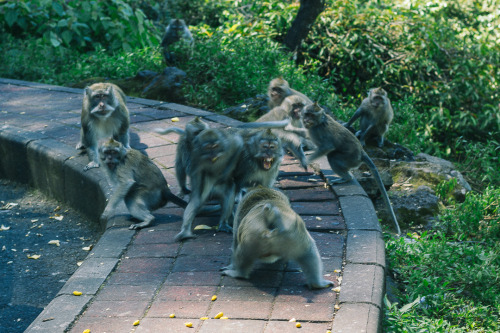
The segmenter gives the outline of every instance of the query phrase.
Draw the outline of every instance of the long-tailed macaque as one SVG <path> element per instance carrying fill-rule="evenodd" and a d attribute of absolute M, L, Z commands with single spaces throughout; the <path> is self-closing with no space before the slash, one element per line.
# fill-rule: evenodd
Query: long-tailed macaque
<path fill-rule="evenodd" d="M 347 129 L 337 122 L 320 107 L 316 103 L 305 108 L 303 116 L 303 122 L 309 133 L 310 137 L 317 147 L 315 151 L 308 157 L 308 163 L 324 155 L 326 155 L 332 170 L 342 178 L 332 183 L 342 183 L 353 179 L 349 169 L 356 168 L 363 162 L 368 166 L 372 173 L 382 194 L 382 197 L 389 211 L 398 235 L 401 233 L 399 226 L 388 196 L 376 166 L 363 149 L 358 139 Z"/>
<path fill-rule="evenodd" d="M 276 107 L 281 105 L 281 104 L 285 98 L 291 95 L 297 95 L 301 97 L 305 100 L 305 104 L 312 104 L 312 101 L 308 97 L 301 93 L 289 87 L 289 83 L 285 79 L 281 78 L 276 78 L 270 81 L 268 88 L 268 94 L 269 100 L 268 105 L 271 110 Z"/>
<path fill-rule="evenodd" d="M 194 40 L 192 35 L 183 19 L 172 19 L 169 24 L 165 29 L 165 33 L 162 39 L 161 46 L 163 49 L 164 57 L 167 64 L 175 61 L 174 55 L 168 49 L 169 46 L 181 40 L 181 38 L 192 48 L 194 44 Z"/>
<path fill-rule="evenodd" d="M 180 195 L 183 196 L 191 192 L 186 185 L 186 180 L 187 176 L 190 172 L 192 163 L 192 158 L 191 156 L 193 148 L 193 139 L 202 131 L 209 128 L 208 124 L 204 122 L 201 118 L 195 116 L 195 119 L 187 123 L 185 129 L 183 130 L 179 128 L 156 129 L 155 131 L 160 134 L 167 134 L 173 132 L 181 135 L 177 144 L 175 166 L 176 178 L 181 189 Z"/>
<path fill-rule="evenodd" d="M 307 230 L 304 221 L 291 207 L 288 198 L 282 193 L 276 190 L 262 187 L 258 187 L 252 190 L 244 196 L 238 207 L 234 221 L 233 246 L 233 251 L 231 263 L 222 273 L 235 278 L 248 279 L 255 263 L 258 260 L 267 263 L 272 263 L 280 259 L 297 261 L 305 275 L 308 288 L 312 289 L 325 288 L 334 284 L 323 278 L 323 267 L 319 252 L 313 239 Z"/>
<path fill-rule="evenodd" d="M 77 144 L 76 149 L 86 149 L 89 159 L 89 163 L 84 167 L 84 171 L 99 167 L 98 145 L 100 140 L 108 137 L 112 137 L 123 144 L 125 148 L 129 148 L 129 112 L 125 102 L 126 97 L 122 90 L 116 85 L 109 83 L 96 83 L 84 89 L 84 94 L 81 117 L 81 138 L 79 143 Z"/>
<path fill-rule="evenodd" d="M 228 223 L 231 216 L 234 204 L 236 186 L 234 180 L 234 171 L 236 167 L 243 149 L 243 141 L 240 135 L 233 133 L 226 129 L 206 129 L 199 133 L 193 140 L 193 148 L 191 156 L 191 169 L 189 175 L 191 182 L 191 193 L 189 202 L 185 210 L 181 230 L 176 236 L 176 240 L 180 241 L 185 239 L 194 237 L 191 227 L 196 214 L 200 209 L 209 197 L 214 197 L 219 199 L 221 203 L 221 216 L 219 224 L 219 231 L 224 231 L 229 232 L 232 230 Z"/>
<path fill-rule="evenodd" d="M 372 139 L 376 140 L 378 147 L 382 147 L 384 142 L 384 136 L 388 129 L 393 117 L 393 110 L 389 99 L 388 99 L 386 91 L 382 88 L 374 88 L 369 91 L 368 97 L 363 100 L 360 106 L 345 126 L 348 127 L 360 117 L 360 130 L 356 132 L 356 135 L 359 139 L 362 145 L 365 146 L 365 139 Z"/>
<path fill-rule="evenodd" d="M 279 167 L 283 158 L 283 150 L 280 139 L 269 129 L 265 130 L 239 130 L 244 142 L 244 148 L 239 160 L 238 164 L 235 170 L 234 177 L 237 187 L 237 194 L 242 188 L 253 187 L 260 185 L 266 187 L 273 187 L 279 172 Z"/>
<path fill-rule="evenodd" d="M 111 138 L 102 143 L 99 148 L 99 155 L 109 181 L 113 188 L 113 193 L 101 217 L 105 222 L 123 199 L 131 215 L 142 222 L 133 224 L 128 229 L 137 229 L 148 227 L 153 222 L 154 218 L 151 212 L 165 205 L 170 201 L 183 208 L 187 206 L 186 202 L 176 196 L 169 190 L 168 185 L 159 168 L 146 156 L 137 150 L 129 148 L 125 148 L 123 144 Z"/>
<path fill-rule="evenodd" d="M 302 167 L 307 170 L 306 158 L 302 146 L 303 143 L 307 134 L 307 130 L 305 130 L 301 119 L 301 113 L 307 102 L 301 97 L 297 95 L 291 95 L 286 97 L 281 104 L 262 116 L 253 123 L 248 123 L 238 126 L 242 128 L 250 128 L 254 124 L 274 121 L 289 120 L 291 124 L 281 129 L 273 129 L 273 133 L 280 138 L 281 141 L 284 148 L 288 150 L 299 160 Z"/>

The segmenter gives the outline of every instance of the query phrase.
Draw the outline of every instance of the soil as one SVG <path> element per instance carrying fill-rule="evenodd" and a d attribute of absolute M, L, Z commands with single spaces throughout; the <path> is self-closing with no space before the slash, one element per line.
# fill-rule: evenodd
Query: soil
<path fill-rule="evenodd" d="M 23 332 L 54 297 L 88 254 L 88 248 L 97 242 L 101 233 L 98 226 L 87 220 L 84 216 L 64 205 L 46 197 L 40 192 L 23 185 L 5 180 L 0 180 L 0 324 L 0 333 L 12 333 Z"/>

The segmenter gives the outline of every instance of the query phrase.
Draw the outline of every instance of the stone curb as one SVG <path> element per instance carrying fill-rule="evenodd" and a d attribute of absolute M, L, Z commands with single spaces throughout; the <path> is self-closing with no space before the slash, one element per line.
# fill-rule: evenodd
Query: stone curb
<path fill-rule="evenodd" d="M 332 332 L 382 332 L 383 300 L 385 292 L 385 246 L 380 225 L 373 205 L 366 193 L 356 180 L 341 184 L 331 184 L 329 176 L 326 176 L 328 182 L 339 199 L 342 214 L 346 223 L 347 233 L 345 264 L 343 271 L 343 281 L 339 297 L 340 309 L 336 315 L 333 323 Z"/>
<path fill-rule="evenodd" d="M 357 181 L 344 184 L 333 185 L 332 189 L 339 198 L 341 209 L 347 228 L 346 261 L 344 269 L 344 277 L 339 298 L 341 307 L 336 314 L 333 323 L 333 332 L 381 332 L 382 303 L 385 290 L 385 250 L 380 226 L 373 205 Z M 83 167 L 87 161 L 85 157 L 77 155 L 73 148 L 39 134 L 9 126 L 9 128 L 0 128 L 0 153 L 3 157 L 0 166 L 0 177 L 10 179 L 36 187 L 51 196 L 68 204 L 84 213 L 93 221 L 98 221 L 100 212 L 104 209 L 106 194 L 109 190 L 106 180 L 96 171 L 83 172 Z M 112 271 L 136 232 L 122 227 L 130 224 L 126 220 L 126 214 L 114 218 L 101 228 L 105 230 L 93 250 L 56 296 L 28 328 L 25 332 L 61 332 L 68 328 L 77 316 L 82 313 L 88 303 L 97 292 L 104 281 Z M 235 127 L 239 122 L 227 117 L 173 103 L 168 103 L 129 97 L 128 101 L 162 109 L 169 109 L 183 113 L 189 116 L 199 116 Z M 36 83 L 0 78 L 0 82 L 49 90 L 81 94 L 81 89 L 68 88 Z M 327 181 L 332 180 L 332 173 L 326 159 L 320 159 L 320 167 Z M 88 291 L 84 296 L 75 296 L 71 293 L 79 288 Z M 92 200 L 81 200 L 82 196 Z"/>

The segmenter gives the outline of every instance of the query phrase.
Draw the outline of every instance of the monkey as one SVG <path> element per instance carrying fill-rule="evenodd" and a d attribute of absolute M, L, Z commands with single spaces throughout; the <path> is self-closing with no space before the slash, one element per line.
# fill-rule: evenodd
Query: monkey
<path fill-rule="evenodd" d="M 390 101 L 387 96 L 387 92 L 382 88 L 374 88 L 369 91 L 368 97 L 363 100 L 360 106 L 345 126 L 348 127 L 360 117 L 360 130 L 356 132 L 356 137 L 358 137 L 363 147 L 366 145 L 365 140 L 368 138 L 372 138 L 376 140 L 378 147 L 382 147 L 384 143 L 384 136 L 388 129 L 393 117 L 393 110 Z"/>
<path fill-rule="evenodd" d="M 200 117 L 195 117 L 195 119 L 187 123 L 185 130 L 178 128 L 156 129 L 154 130 L 160 134 L 167 134 L 173 132 L 181 135 L 177 144 L 175 166 L 176 178 L 181 189 L 180 196 L 183 197 L 191 192 L 186 185 L 186 179 L 191 169 L 191 154 L 193 147 L 193 139 L 202 131 L 209 128 L 208 124 L 204 122 Z"/>
<path fill-rule="evenodd" d="M 303 109 L 307 102 L 303 98 L 298 95 L 290 95 L 285 98 L 281 104 L 259 118 L 257 119 L 255 123 L 249 123 L 239 126 L 241 128 L 251 128 L 251 124 L 274 121 L 285 120 L 289 120 L 291 123 L 282 129 L 274 129 L 273 133 L 280 138 L 281 141 L 284 148 L 290 151 L 299 161 L 302 167 L 307 171 L 307 167 L 306 158 L 302 147 L 307 131 L 302 124 L 301 115 Z"/>
<path fill-rule="evenodd" d="M 155 219 L 151 212 L 165 205 L 170 201 L 183 208 L 187 206 L 186 202 L 172 193 L 168 187 L 168 184 L 160 170 L 150 159 L 139 151 L 131 148 L 126 148 L 122 143 L 111 138 L 101 143 L 98 150 L 100 159 L 104 167 L 108 180 L 114 188 L 112 195 L 104 211 L 101 216 L 101 220 L 107 221 L 118 204 L 123 200 L 131 215 L 142 222 L 133 224 L 128 229 L 138 229 L 150 226 Z"/>
<path fill-rule="evenodd" d="M 191 182 L 191 193 L 189 202 L 184 212 L 181 230 L 175 237 L 176 241 L 181 241 L 185 239 L 194 237 L 191 228 L 195 215 L 210 196 L 214 197 L 219 199 L 221 204 L 221 216 L 218 231 L 232 232 L 228 222 L 232 214 L 235 198 L 236 185 L 234 181 L 234 172 L 243 149 L 243 139 L 239 134 L 230 132 L 228 129 L 218 128 L 210 128 L 202 131 L 193 139 L 193 147 L 191 155 L 191 166 L 189 174 Z"/>
<path fill-rule="evenodd" d="M 177 145 L 175 167 L 177 181 L 181 188 L 180 196 L 183 197 L 191 192 L 186 185 L 186 179 L 191 167 L 191 153 L 193 146 L 194 137 L 199 134 L 203 130 L 209 128 L 208 124 L 204 122 L 201 118 L 197 117 L 195 119 L 186 124 L 185 130 L 179 128 L 155 129 L 155 132 L 162 134 L 166 134 L 174 132 L 181 136 Z M 289 121 L 275 121 L 277 122 L 252 123 L 254 128 L 282 128 L 288 125 Z M 249 140 L 250 136 L 251 135 L 247 135 Z"/>
<path fill-rule="evenodd" d="M 301 93 L 291 88 L 290 87 L 288 82 L 284 79 L 280 77 L 281 78 L 276 78 L 270 81 L 268 88 L 268 95 L 269 99 L 268 104 L 269 109 L 271 110 L 276 107 L 281 105 L 281 104 L 285 98 L 291 95 L 297 95 L 301 97 L 305 100 L 305 104 L 312 104 L 312 101 L 308 97 Z"/>
<path fill-rule="evenodd" d="M 350 169 L 359 167 L 360 164 L 365 163 L 371 171 L 381 192 L 382 197 L 389 211 L 398 235 L 401 233 L 400 228 L 378 170 L 373 162 L 363 149 L 359 140 L 346 128 L 337 122 L 329 115 L 316 103 L 308 106 L 304 109 L 303 118 L 304 124 L 307 129 L 312 140 L 318 148 L 308 157 L 308 163 L 326 154 L 331 169 L 342 178 L 331 182 L 334 183 L 341 183 L 349 181 L 353 178 Z"/>
<path fill-rule="evenodd" d="M 164 58 L 167 64 L 175 62 L 175 58 L 174 54 L 168 51 L 168 47 L 173 44 L 181 40 L 181 38 L 192 48 L 194 44 L 194 40 L 192 35 L 187 26 L 184 20 L 180 19 L 172 19 L 166 28 L 165 33 L 162 39 L 161 44 L 163 51 Z"/>
<path fill-rule="evenodd" d="M 76 149 L 86 149 L 89 159 L 89 163 L 84 167 L 84 171 L 99 167 L 99 160 L 98 149 L 99 141 L 110 136 L 123 144 L 125 148 L 129 148 L 129 112 L 125 102 L 126 97 L 122 90 L 117 86 L 111 83 L 96 83 L 84 89 L 84 94 L 81 117 L 81 129 L 80 142 L 76 145 Z"/>
<path fill-rule="evenodd" d="M 233 243 L 232 247 L 233 251 L 230 265 L 224 268 L 222 274 L 236 278 L 248 279 L 255 263 L 258 260 L 267 263 L 272 263 L 280 259 L 297 261 L 305 275 L 307 286 L 311 289 L 320 289 L 333 285 L 333 283 L 323 278 L 323 265 L 315 242 L 307 230 L 303 219 L 291 208 L 289 200 L 282 192 L 273 189 L 262 187 L 256 187 L 244 196 L 237 209 L 234 221 Z"/>
<path fill-rule="evenodd" d="M 279 167 L 283 158 L 283 150 L 280 139 L 269 129 L 265 130 L 243 130 L 240 133 L 244 141 L 244 148 L 237 165 L 234 175 L 234 180 L 236 184 L 236 193 L 240 194 L 241 190 L 248 187 L 254 187 L 258 185 L 271 188 L 273 187 L 279 172 Z"/>

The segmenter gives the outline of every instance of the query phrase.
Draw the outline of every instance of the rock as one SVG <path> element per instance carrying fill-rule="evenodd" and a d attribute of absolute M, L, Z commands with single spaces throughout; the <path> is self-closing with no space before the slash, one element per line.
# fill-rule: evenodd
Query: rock
<path fill-rule="evenodd" d="M 429 227 L 443 205 L 435 193 L 436 186 L 443 181 L 454 178 L 458 181 L 451 194 L 454 200 L 459 202 L 464 200 L 466 194 L 471 188 L 459 171 L 455 170 L 453 163 L 443 159 L 426 154 L 420 154 L 416 156 L 408 149 L 398 144 L 387 143 L 383 148 L 373 147 L 366 147 L 366 151 L 371 157 L 378 169 L 386 189 L 390 189 L 389 195 L 394 210 L 399 222 L 404 229 L 419 227 Z M 353 174 L 373 201 L 381 219 L 389 222 L 390 219 L 384 203 L 380 196 L 379 189 L 368 168 L 363 164 L 358 170 L 353 170 Z"/>
<path fill-rule="evenodd" d="M 438 213 L 441 206 L 440 200 L 429 186 L 422 185 L 413 192 L 403 193 L 405 192 L 400 192 L 390 197 L 393 208 L 397 216 L 399 223 L 403 226 L 427 226 Z M 385 206 L 381 198 L 376 200 L 375 205 L 379 213 L 378 217 L 385 220 L 389 220 L 389 216 L 385 210 Z"/>
<path fill-rule="evenodd" d="M 145 98 L 171 102 L 182 103 L 184 99 L 182 92 L 182 87 L 188 75 L 183 71 L 175 67 L 167 67 L 161 74 L 154 76 L 150 83 L 144 89 L 140 95 Z"/>
<path fill-rule="evenodd" d="M 248 122 L 253 121 L 269 111 L 269 109 L 267 105 L 268 101 L 268 95 L 260 94 L 255 97 L 247 99 L 242 103 L 238 105 L 227 108 L 222 113 L 227 116 L 241 121 Z"/>

